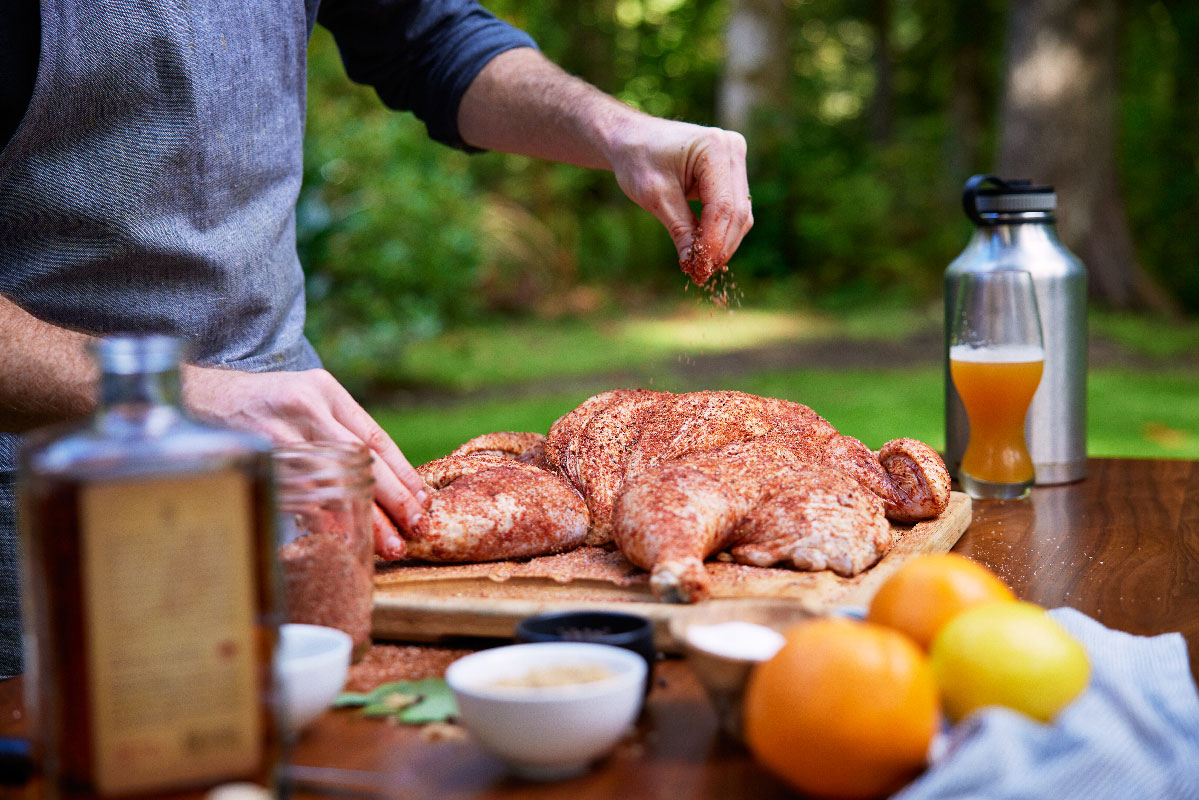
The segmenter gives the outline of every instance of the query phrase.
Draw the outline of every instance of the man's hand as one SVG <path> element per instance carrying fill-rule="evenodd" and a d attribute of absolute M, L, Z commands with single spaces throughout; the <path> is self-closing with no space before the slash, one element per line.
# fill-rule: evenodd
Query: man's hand
<path fill-rule="evenodd" d="M 277 443 L 322 440 L 363 443 L 372 451 L 376 504 L 404 529 L 409 531 L 422 516 L 427 498 L 424 483 L 389 436 L 327 371 L 320 369 L 297 372 L 250 373 L 226 369 L 187 366 L 183 373 L 184 403 L 196 417 L 263 435 Z M 376 507 L 373 522 L 376 552 L 385 559 L 401 558 L 405 549 L 404 543 Z"/>
<path fill-rule="evenodd" d="M 681 266 L 697 285 L 704 285 L 713 273 L 725 266 L 754 222 L 746 173 L 746 142 L 739 133 L 639 115 L 615 136 L 609 155 L 618 183 L 629 198 L 658 218 L 665 225 L 678 251 Z M 699 200 L 703 208 L 697 221 L 688 201 Z"/>
<path fill-rule="evenodd" d="M 504 52 L 492 59 L 473 80 L 459 105 L 459 131 L 464 140 L 476 147 L 537 157 L 585 167 L 613 170 L 624 193 L 663 222 L 673 239 L 684 271 L 700 285 L 727 263 L 753 223 L 746 171 L 746 143 L 739 133 L 662 119 L 640 112 L 561 70 L 534 49 L 522 48 Z M 686 201 L 699 200 L 703 207 L 698 221 Z"/>

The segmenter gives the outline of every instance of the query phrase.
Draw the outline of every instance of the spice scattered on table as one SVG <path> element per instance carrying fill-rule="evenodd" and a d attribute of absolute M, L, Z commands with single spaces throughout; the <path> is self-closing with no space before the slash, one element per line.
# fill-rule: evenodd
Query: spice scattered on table
<path fill-rule="evenodd" d="M 375 644 L 366 653 L 358 663 L 351 665 L 345 687 L 346 691 L 362 693 L 369 692 L 383 684 L 405 681 L 419 681 L 427 678 L 442 677 L 450 663 L 475 651 L 468 649 L 434 646 Z"/>

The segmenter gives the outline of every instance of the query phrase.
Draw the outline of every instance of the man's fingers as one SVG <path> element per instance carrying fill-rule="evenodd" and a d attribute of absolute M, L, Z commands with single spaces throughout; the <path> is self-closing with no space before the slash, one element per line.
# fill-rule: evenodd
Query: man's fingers
<path fill-rule="evenodd" d="M 396 560 L 402 558 L 406 553 L 406 545 L 395 525 L 390 518 L 376 502 L 372 507 L 372 526 L 375 554 L 387 560 Z"/>
<path fill-rule="evenodd" d="M 364 442 L 362 435 L 350 429 L 339 426 L 338 430 L 330 432 L 329 436 L 335 441 L 343 441 L 367 445 L 372 458 L 371 471 L 374 482 L 374 495 L 376 504 L 392 523 L 391 528 L 394 532 L 396 527 L 406 531 L 412 530 L 423 514 L 428 497 L 424 483 L 407 462 L 403 462 L 416 478 L 420 486 L 419 493 L 414 493 L 409 486 L 398 477 L 392 466 L 373 449 L 370 442 Z M 404 546 L 382 540 L 382 548 L 377 537 L 376 548 L 380 556 L 399 558 Z M 376 532 L 392 533 L 376 524 Z M 398 539 L 399 535 L 397 530 L 394 534 Z M 387 553 L 399 553 L 392 556 Z"/>
<path fill-rule="evenodd" d="M 348 393 L 342 390 L 337 401 L 332 406 L 334 417 L 372 450 L 391 471 L 407 493 L 416 497 L 419 504 L 427 504 L 427 493 L 424 482 L 391 438 Z"/>
<path fill-rule="evenodd" d="M 425 509 L 423 504 L 395 474 L 383 460 L 376 456 L 372 468 L 375 481 L 375 495 L 376 501 L 397 525 L 404 531 L 411 531 L 424 515 Z"/>
<path fill-rule="evenodd" d="M 333 417 L 355 437 L 369 448 L 374 456 L 372 470 L 375 481 L 375 497 L 380 506 L 402 530 L 411 531 L 423 514 L 428 495 L 424 482 L 388 435 L 348 393 L 341 388 L 332 404 Z"/>
<path fill-rule="evenodd" d="M 405 546 L 394 524 L 382 518 L 386 514 L 402 528 L 411 529 L 421 517 L 428 498 L 424 483 L 392 440 L 328 372 L 318 369 L 267 376 L 230 370 L 190 367 L 185 372 L 185 395 L 190 409 L 202 418 L 221 420 L 234 427 L 268 436 L 277 446 L 306 441 L 332 441 L 366 445 L 371 453 L 375 495 L 382 507 L 374 521 L 376 549 L 383 557 L 400 557 Z"/>
<path fill-rule="evenodd" d="M 659 220 L 666 229 L 674 243 L 681 261 L 692 245 L 698 221 L 689 204 L 679 184 L 665 180 L 658 176 L 656 180 L 646 180 L 635 186 L 625 187 L 626 194 Z"/>
<path fill-rule="evenodd" d="M 710 145 L 697 153 L 693 171 L 693 192 L 702 204 L 700 227 L 702 234 L 701 243 L 720 267 L 729 261 L 753 223 L 752 205 L 745 168 L 745 145 L 743 137 L 733 132 L 718 131 Z"/>

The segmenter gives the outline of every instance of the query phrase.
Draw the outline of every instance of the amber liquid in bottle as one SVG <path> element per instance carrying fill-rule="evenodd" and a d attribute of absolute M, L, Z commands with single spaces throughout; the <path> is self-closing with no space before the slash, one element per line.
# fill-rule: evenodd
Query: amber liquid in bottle
<path fill-rule="evenodd" d="M 269 444 L 253 436 L 197 424 L 179 409 L 178 343 L 168 338 L 105 339 L 97 349 L 102 371 L 101 402 L 95 417 L 85 425 L 31 434 L 22 450 L 19 501 L 26 631 L 26 682 L 38 756 L 49 792 L 61 796 L 138 797 L 247 780 L 269 785 L 279 752 L 272 706 L 272 657 L 278 625 Z"/>

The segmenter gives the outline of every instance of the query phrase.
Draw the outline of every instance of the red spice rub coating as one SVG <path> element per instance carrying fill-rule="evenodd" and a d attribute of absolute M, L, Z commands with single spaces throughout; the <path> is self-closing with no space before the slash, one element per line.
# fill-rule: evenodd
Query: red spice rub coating
<path fill-rule="evenodd" d="M 418 468 L 434 494 L 427 518 L 409 535 L 410 556 L 436 562 L 472 562 L 531 557 L 614 540 L 631 562 L 653 571 L 652 586 L 661 598 L 699 600 L 709 591 L 703 559 L 723 550 L 742 563 L 763 566 L 779 563 L 810 570 L 831 569 L 847 577 L 868 568 L 891 547 L 888 518 L 904 523 L 938 516 L 949 503 L 949 476 L 936 452 L 912 438 L 893 440 L 877 455 L 858 440 L 843 435 L 806 405 L 733 391 L 706 391 L 683 394 L 618 388 L 591 397 L 556 421 L 542 444 L 537 434 L 499 433 L 474 438 L 453 455 Z M 547 470 L 514 461 L 541 446 Z"/>
<path fill-rule="evenodd" d="M 417 468 L 432 492 L 427 513 L 409 534 L 407 548 L 409 557 L 436 562 L 486 561 L 527 557 L 570 550 L 582 544 L 588 525 L 587 507 L 577 492 L 556 474 L 496 455 L 448 456 Z"/>
<path fill-rule="evenodd" d="M 736 442 L 768 437 L 781 437 L 798 457 L 840 470 L 883 499 L 888 517 L 906 523 L 939 515 L 948 503 L 949 475 L 934 450 L 912 439 L 895 440 L 883 449 L 889 456 L 884 463 L 856 438 L 844 436 L 809 407 L 786 400 L 766 398 L 735 391 L 704 391 L 685 394 L 622 389 L 597 394 L 557 421 L 549 431 L 546 448 L 547 461 L 584 495 L 592 518 L 587 544 L 603 544 L 611 539 L 611 508 L 627 481 L 686 455 Z"/>
<path fill-rule="evenodd" d="M 546 435 L 535 432 L 496 432 L 477 436 L 464 443 L 449 454 L 453 456 L 480 455 L 484 454 L 501 456 L 544 469 L 550 468 L 545 457 Z"/>
<path fill-rule="evenodd" d="M 629 480 L 614 509 L 614 538 L 624 555 L 635 564 L 651 571 L 651 585 L 658 598 L 692 603 L 709 595 L 710 579 L 702 561 L 711 554 L 727 549 L 737 562 L 767 567 L 780 562 L 802 569 L 830 569 L 848 577 L 874 564 L 892 545 L 892 536 L 879 499 L 842 472 L 806 461 L 781 438 L 759 438 L 685 456 Z"/>
<path fill-rule="evenodd" d="M 644 418 L 656 408 L 665 393 L 643 390 L 621 393 L 604 407 L 593 414 L 581 433 L 576 461 L 576 470 L 580 483 L 580 489 L 587 503 L 591 519 L 591 525 L 585 544 L 598 545 L 611 541 L 611 516 L 612 506 L 623 485 L 625 474 L 625 464 L 629 451 L 640 435 Z"/>

